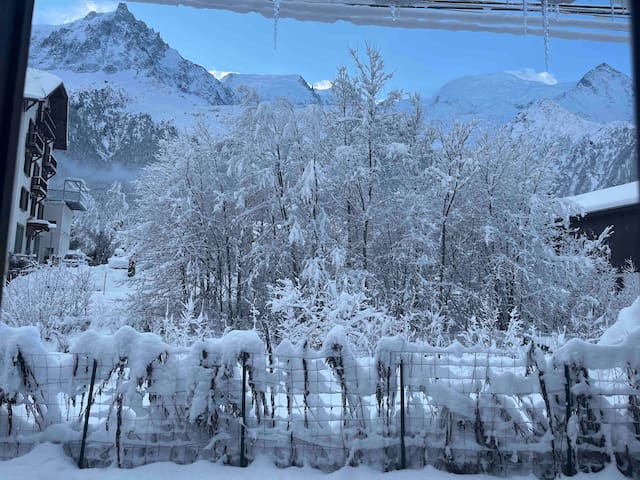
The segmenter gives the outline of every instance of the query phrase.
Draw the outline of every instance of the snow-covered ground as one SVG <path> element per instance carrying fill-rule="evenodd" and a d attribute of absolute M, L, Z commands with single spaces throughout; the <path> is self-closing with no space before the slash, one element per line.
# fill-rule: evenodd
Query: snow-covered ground
<path fill-rule="evenodd" d="M 62 446 L 48 443 L 36 447 L 29 453 L 21 457 L 0 463 L 0 480 L 26 479 L 35 480 L 118 480 L 122 479 L 151 480 L 172 480 L 176 478 L 188 478 L 192 480 L 209 480 L 215 478 L 221 478 L 227 480 L 254 480 L 258 478 L 285 480 L 319 479 L 324 480 L 422 480 L 426 478 L 430 480 L 485 480 L 497 478 L 486 475 L 467 475 L 463 476 L 442 472 L 430 467 L 419 470 L 407 470 L 382 473 L 366 467 L 347 467 L 332 473 L 327 474 L 307 467 L 279 469 L 266 457 L 260 457 L 245 469 L 201 461 L 188 465 L 180 465 L 168 462 L 155 463 L 129 470 L 113 468 L 80 470 L 62 450 Z M 626 478 L 614 467 L 609 467 L 597 474 L 579 474 L 570 478 L 574 480 L 621 480 Z M 524 480 L 536 480 L 533 475 L 513 477 Z"/>
<path fill-rule="evenodd" d="M 107 265 L 101 265 L 93 267 L 88 267 L 91 274 L 91 278 L 94 285 L 94 291 L 92 295 L 91 300 L 89 316 L 92 320 L 90 328 L 101 331 L 112 332 L 121 326 L 123 321 L 126 317 L 126 300 L 132 291 L 133 285 L 132 286 L 133 279 L 128 277 L 126 269 L 116 269 L 112 268 Z"/>

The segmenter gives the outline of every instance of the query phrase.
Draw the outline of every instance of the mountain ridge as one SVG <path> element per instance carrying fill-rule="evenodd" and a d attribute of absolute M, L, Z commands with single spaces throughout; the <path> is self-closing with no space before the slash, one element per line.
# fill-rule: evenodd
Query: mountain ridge
<path fill-rule="evenodd" d="M 241 112 L 245 101 L 273 101 L 285 96 L 297 109 L 308 105 L 331 104 L 331 90 L 315 91 L 301 75 L 229 74 L 220 81 L 202 67 L 184 58 L 164 41 L 160 35 L 132 14 L 123 3 L 112 13 L 89 13 L 85 18 L 60 26 L 34 26 L 29 58 L 31 66 L 50 71 L 63 79 L 70 94 L 70 148 L 63 156 L 78 165 L 90 165 L 118 170 L 118 164 L 134 171 L 153 160 L 163 139 L 204 120 L 215 131 L 225 132 L 227 125 Z M 580 180 L 565 174 L 567 186 L 559 189 L 560 193 L 577 194 L 586 188 L 607 186 L 633 175 L 635 140 L 633 129 L 633 86 L 630 78 L 606 64 L 600 64 L 585 73 L 579 81 L 551 85 L 524 79 L 506 72 L 482 75 L 469 75 L 450 81 L 423 102 L 426 120 L 430 122 L 448 122 L 452 119 L 485 121 L 488 126 L 507 126 L 514 136 L 526 135 L 557 149 L 559 170 L 580 172 Z M 399 110 L 408 109 L 406 100 L 397 105 Z"/>

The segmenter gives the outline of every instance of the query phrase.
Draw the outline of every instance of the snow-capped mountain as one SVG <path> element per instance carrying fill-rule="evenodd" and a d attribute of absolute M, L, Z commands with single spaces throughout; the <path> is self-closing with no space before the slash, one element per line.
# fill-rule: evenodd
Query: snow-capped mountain
<path fill-rule="evenodd" d="M 586 192 L 605 187 L 626 183 L 636 178 L 635 165 L 635 155 L 636 142 L 634 124 L 624 121 L 616 121 L 601 123 L 588 120 L 576 113 L 570 112 L 552 100 L 547 99 L 535 104 L 518 114 L 508 127 L 515 138 L 527 137 L 537 145 L 541 156 L 551 156 L 553 163 L 550 167 L 555 169 L 560 174 L 556 187 L 558 194 L 565 196 Z"/>
<path fill-rule="evenodd" d="M 185 59 L 163 41 L 159 34 L 134 17 L 122 2 L 113 13 L 89 13 L 85 18 L 60 26 L 37 25 L 33 28 L 29 60 L 30 66 L 50 71 L 63 79 L 70 96 L 70 150 L 61 154 L 61 172 L 65 175 L 67 165 L 111 168 L 115 165 L 136 168 L 149 162 L 155 156 L 161 138 L 175 133 L 176 129 L 193 124 L 195 117 L 211 119 L 216 124 L 220 106 L 233 103 L 233 94 L 205 69 Z"/>
<path fill-rule="evenodd" d="M 202 67 L 187 60 L 163 41 L 159 34 L 134 17 L 124 4 L 120 3 L 114 13 L 90 13 L 84 18 L 59 27 L 35 26 L 33 30 L 29 60 L 31 65 L 44 70 L 74 72 L 74 76 L 64 75 L 64 80 L 72 89 L 96 87 L 100 83 L 125 83 L 129 86 L 134 79 L 158 90 L 166 89 L 197 97 L 212 105 L 229 104 L 232 100 L 230 92 L 214 77 Z"/>
<path fill-rule="evenodd" d="M 561 195 L 575 194 L 635 180 L 635 129 L 633 123 L 633 85 L 629 77 L 606 64 L 601 64 L 589 71 L 576 83 L 560 83 L 553 85 L 525 80 L 508 73 L 462 77 L 446 84 L 432 98 L 425 101 L 425 115 L 428 121 L 446 123 L 452 119 L 477 120 L 496 125 L 506 125 L 514 137 L 525 136 L 534 141 L 543 155 L 552 154 L 555 160 L 552 167 L 557 169 L 560 176 L 556 191 Z"/>
<path fill-rule="evenodd" d="M 490 122 L 496 124 L 503 124 L 514 118 L 516 114 L 534 103 L 543 99 L 556 97 L 570 90 L 573 85 L 565 83 L 550 85 L 539 82 L 524 80 L 510 73 L 503 72 L 492 74 L 462 77 L 449 82 L 439 89 L 434 96 L 425 102 L 425 114 L 430 120 L 439 121 L 449 120 L 455 118 L 462 120 L 470 120 L 475 119 Z"/>
<path fill-rule="evenodd" d="M 603 63 L 586 73 L 580 81 L 570 90 L 555 98 L 556 102 L 567 110 L 577 114 L 586 119 L 598 122 L 607 122 L 622 120 L 630 122 L 634 121 L 633 82 L 631 78 L 624 74 Z"/>
<path fill-rule="evenodd" d="M 240 101 L 248 94 L 255 93 L 260 101 L 272 101 L 278 98 L 287 98 L 294 106 L 301 106 L 313 104 L 321 104 L 322 100 L 312 87 L 308 84 L 304 78 L 299 75 L 276 75 L 242 74 L 231 73 L 225 76 L 222 80 L 223 85 L 232 90 L 235 94 L 237 99 Z"/>
<path fill-rule="evenodd" d="M 477 119 L 499 125 L 511 121 L 520 112 L 547 99 L 551 100 L 568 111 L 576 114 L 582 118 L 600 123 L 614 121 L 633 121 L 633 90 L 632 79 L 604 63 L 587 72 L 578 83 L 558 83 L 553 85 L 522 79 L 515 75 L 506 72 L 493 74 L 461 77 L 446 84 L 431 98 L 425 101 L 425 113 L 430 119 L 438 121 L 456 118 L 463 120 Z"/>

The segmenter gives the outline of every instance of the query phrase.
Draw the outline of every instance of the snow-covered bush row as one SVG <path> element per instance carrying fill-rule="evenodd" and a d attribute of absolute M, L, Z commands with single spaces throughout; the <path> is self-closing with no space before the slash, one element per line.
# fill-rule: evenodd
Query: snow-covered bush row
<path fill-rule="evenodd" d="M 478 124 L 431 125 L 419 99 L 414 97 L 413 108 L 400 112 L 392 106 L 400 96 L 393 91 L 382 101 L 389 76 L 378 51 L 368 48 L 365 56 L 354 53 L 354 69 L 340 68 L 332 86 L 334 100 L 330 106 L 296 109 L 284 99 L 260 104 L 249 98 L 241 116 L 220 139 L 203 125 L 164 142 L 156 162 L 146 167 L 135 188 L 136 204 L 131 206 L 124 240 L 138 261 L 137 289 L 131 303 L 131 325 L 175 341 L 184 321 L 195 338 L 207 329 L 217 332 L 266 324 L 275 343 L 287 337 L 296 341 L 308 339 L 315 349 L 333 325 L 343 325 L 357 349 L 372 352 L 380 337 L 397 335 L 447 344 L 461 337 L 467 343 L 511 342 L 531 327 L 546 333 L 564 328 L 584 338 L 596 338 L 628 298 L 613 293 L 616 272 L 609 263 L 605 236 L 590 240 L 569 229 L 570 208 L 553 195 L 552 167 L 558 151 L 544 150 L 525 138 L 514 139 L 509 131 L 486 131 Z"/>
<path fill-rule="evenodd" d="M 27 443 L 49 438 L 63 442 L 76 458 L 94 360 L 97 366 L 86 454 L 89 465 L 100 466 L 113 462 L 124 467 L 158 460 L 193 461 L 200 458 L 238 464 L 266 452 L 280 465 L 309 464 L 328 471 L 349 464 L 365 464 L 385 470 L 401 468 L 403 448 L 407 467 L 429 464 L 454 472 L 486 472 L 496 474 L 531 472 L 543 477 L 576 471 L 596 471 L 613 462 L 627 475 L 637 475 L 640 467 L 640 407 L 637 402 L 640 385 L 637 327 L 626 336 L 596 345 L 572 341 L 553 354 L 545 354 L 532 342 L 518 354 L 479 346 L 437 347 L 396 337 L 383 338 L 375 347 L 373 355 L 359 355 L 342 326 L 330 330 L 316 350 L 307 341 L 296 345 L 285 339 L 277 347 L 264 342 L 255 331 L 232 331 L 220 338 L 201 340 L 186 351 L 164 343 L 159 336 L 125 327 L 110 336 L 88 331 L 77 338 L 66 354 L 46 353 L 35 329 L 1 326 L 0 331 L 0 441 Z M 620 326 L 640 323 L 640 300 L 620 313 Z"/>

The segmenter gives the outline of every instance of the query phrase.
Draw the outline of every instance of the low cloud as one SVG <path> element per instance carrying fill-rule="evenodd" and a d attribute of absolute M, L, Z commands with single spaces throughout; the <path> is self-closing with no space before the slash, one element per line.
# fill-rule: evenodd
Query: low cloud
<path fill-rule="evenodd" d="M 212 75 L 217 79 L 219 80 L 223 79 L 227 75 L 235 73 L 239 73 L 240 72 L 228 71 L 223 71 L 215 69 L 212 69 L 208 72 Z"/>
<path fill-rule="evenodd" d="M 332 87 L 332 82 L 329 80 L 319 80 L 312 85 L 314 89 L 319 90 L 324 90 L 328 89 Z"/>
<path fill-rule="evenodd" d="M 534 81 L 543 83 L 549 85 L 553 85 L 559 83 L 555 77 L 552 73 L 548 72 L 537 72 L 531 68 L 525 68 L 523 69 L 514 71 L 510 71 L 506 72 L 524 80 Z"/>
<path fill-rule="evenodd" d="M 117 7 L 117 1 L 108 0 L 90 1 L 82 1 L 77 0 L 66 2 L 64 6 L 52 6 L 39 8 L 37 3 L 34 10 L 34 24 L 44 24 L 57 25 L 71 22 L 84 17 L 91 12 L 97 12 L 101 13 L 105 12 L 114 11 Z"/>

